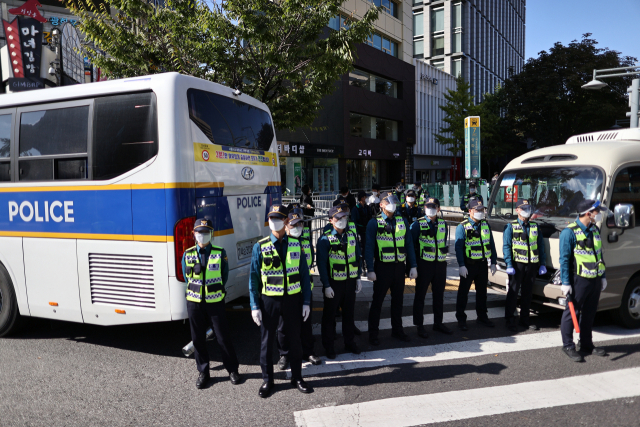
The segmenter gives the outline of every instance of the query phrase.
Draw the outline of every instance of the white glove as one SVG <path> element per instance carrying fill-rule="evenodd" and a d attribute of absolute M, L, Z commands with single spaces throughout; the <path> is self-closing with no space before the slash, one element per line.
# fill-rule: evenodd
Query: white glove
<path fill-rule="evenodd" d="M 253 310 L 251 311 L 252 317 L 255 323 L 260 327 L 262 319 L 261 310 L 257 309 L 259 310 Z"/>
<path fill-rule="evenodd" d="M 325 288 L 324 289 L 324 293 L 326 298 L 333 298 L 334 296 L 334 292 L 332 288 L 331 287 L 327 287 Z"/>
<path fill-rule="evenodd" d="M 604 278 L 601 279 L 602 285 L 601 291 L 604 291 L 606 289 L 607 285 L 607 280 Z"/>
<path fill-rule="evenodd" d="M 356 291 L 354 292 L 359 293 L 362 289 L 362 283 L 361 279 L 357 279 L 356 282 Z"/>
<path fill-rule="evenodd" d="M 468 274 L 468 271 L 466 267 L 465 266 L 461 266 L 459 269 L 459 275 L 462 277 L 466 278 Z"/>
<path fill-rule="evenodd" d="M 372 281 L 376 281 L 376 276 L 375 272 L 368 272 L 367 274 L 367 278 Z"/>
<path fill-rule="evenodd" d="M 567 296 L 568 294 L 572 293 L 572 289 L 570 285 L 563 285 L 561 286 L 561 290 L 563 294 L 563 295 Z"/>
<path fill-rule="evenodd" d="M 310 306 L 308 305 L 303 305 L 302 314 L 303 318 L 303 322 L 304 322 L 309 318 L 310 312 Z"/>
<path fill-rule="evenodd" d="M 415 268 L 411 268 L 410 271 L 409 275 L 409 279 L 416 279 L 418 276 L 417 269 Z"/>
<path fill-rule="evenodd" d="M 494 276 L 497 270 L 496 264 L 491 264 L 490 269 L 492 276 Z"/>

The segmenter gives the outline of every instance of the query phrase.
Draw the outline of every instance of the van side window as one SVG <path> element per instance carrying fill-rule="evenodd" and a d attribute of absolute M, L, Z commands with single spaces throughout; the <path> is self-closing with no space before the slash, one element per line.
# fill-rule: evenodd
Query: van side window
<path fill-rule="evenodd" d="M 92 155 L 92 180 L 104 180 L 113 178 L 139 166 L 152 158 L 158 153 L 158 134 L 157 129 L 156 98 L 154 93 L 146 92 L 97 98 L 94 103 L 94 117 Z"/>
<path fill-rule="evenodd" d="M 85 106 L 34 111 L 21 113 L 20 122 L 19 154 L 18 175 L 20 181 L 80 179 L 87 179 L 87 152 L 89 107 Z"/>
<path fill-rule="evenodd" d="M 614 209 L 616 204 L 623 203 L 628 203 L 634 206 L 637 219 L 637 214 L 640 208 L 640 166 L 633 166 L 621 170 L 616 177 L 613 190 L 610 209 Z"/>
<path fill-rule="evenodd" d="M 10 168 L 10 152 L 12 124 L 12 117 L 11 113 L 6 115 L 0 115 L 0 181 L 11 181 Z"/>

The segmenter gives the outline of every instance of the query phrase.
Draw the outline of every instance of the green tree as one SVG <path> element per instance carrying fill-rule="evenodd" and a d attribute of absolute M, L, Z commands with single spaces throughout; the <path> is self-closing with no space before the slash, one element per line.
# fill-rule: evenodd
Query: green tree
<path fill-rule="evenodd" d="M 635 65 L 636 58 L 622 56 L 620 52 L 606 48 L 598 48 L 595 40 L 587 32 L 580 41 L 574 40 L 566 46 L 558 42 L 548 51 L 541 51 L 538 57 L 529 59 L 521 72 L 508 78 L 504 84 L 504 96 L 501 100 L 507 118 L 514 126 L 513 130 L 523 139 L 532 138 L 534 147 L 541 147 L 562 144 L 572 135 L 611 128 L 616 119 L 625 118 L 625 114 L 628 109 L 628 99 L 625 94 L 631 79 L 621 77 L 605 80 L 611 87 L 600 91 L 586 90 L 580 87 L 592 79 L 593 69 L 605 69 Z"/>
<path fill-rule="evenodd" d="M 164 5 L 155 7 L 144 0 L 105 0 L 97 5 L 86 0 L 64 0 L 66 5 L 80 20 L 79 28 L 89 43 L 84 54 L 111 79 L 175 71 L 233 87 L 265 103 L 271 110 L 276 128 L 285 129 L 311 125 L 320 108 L 319 101 L 335 89 L 334 83 L 353 67 L 356 44 L 364 42 L 373 32 L 373 24 L 380 10 L 372 6 L 360 20 L 348 20 L 348 26 L 336 31 L 326 29 L 331 18 L 337 16 L 343 0 L 218 0 L 209 4 L 202 0 L 167 0 Z"/>

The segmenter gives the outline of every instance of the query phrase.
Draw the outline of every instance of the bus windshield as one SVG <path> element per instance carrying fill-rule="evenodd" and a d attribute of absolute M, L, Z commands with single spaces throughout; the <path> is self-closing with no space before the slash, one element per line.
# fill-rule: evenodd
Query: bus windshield
<path fill-rule="evenodd" d="M 572 167 L 561 166 L 552 168 L 538 168 L 510 170 L 502 174 L 497 183 L 497 188 L 493 192 L 489 215 L 491 219 L 513 220 L 518 217 L 515 208 L 518 200 L 527 199 L 533 206 L 533 212 L 531 218 L 554 226 L 558 229 L 562 229 L 575 220 L 577 212 L 577 205 L 584 199 L 602 200 L 604 173 L 599 168 L 582 166 Z"/>

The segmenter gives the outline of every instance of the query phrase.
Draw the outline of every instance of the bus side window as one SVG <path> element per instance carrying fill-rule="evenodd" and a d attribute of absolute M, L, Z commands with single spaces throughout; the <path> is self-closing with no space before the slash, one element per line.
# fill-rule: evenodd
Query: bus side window
<path fill-rule="evenodd" d="M 12 124 L 12 117 L 11 113 L 6 115 L 0 115 L 0 181 L 11 181 L 10 168 L 10 152 Z"/>
<path fill-rule="evenodd" d="M 617 204 L 624 203 L 633 204 L 636 214 L 640 208 L 640 166 L 633 166 L 621 169 L 615 179 L 610 208 L 613 210 Z M 610 225 L 614 225 L 612 221 Z"/>

